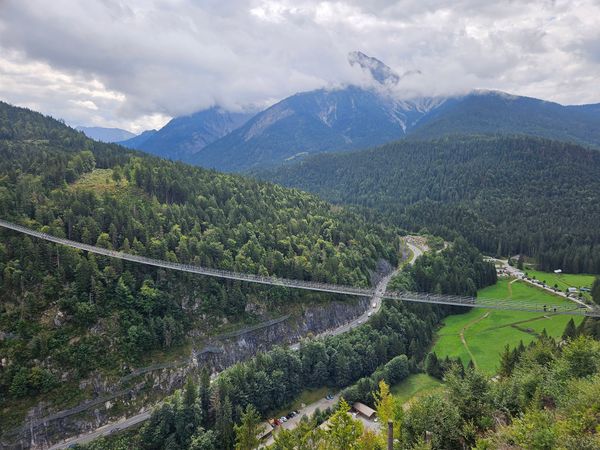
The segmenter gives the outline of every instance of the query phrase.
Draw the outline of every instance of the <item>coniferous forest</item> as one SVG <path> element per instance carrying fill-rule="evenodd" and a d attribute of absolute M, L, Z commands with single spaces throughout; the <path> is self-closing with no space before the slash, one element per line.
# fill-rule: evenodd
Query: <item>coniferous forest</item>
<path fill-rule="evenodd" d="M 306 0 L 0 1 L 0 450 L 600 450 L 600 115 L 599 0 L 502 2 Z"/>
<path fill-rule="evenodd" d="M 53 119 L 2 103 L 0 107 L 0 208 L 2 218 L 80 242 L 156 258 L 230 270 L 362 286 L 370 285 L 369 275 L 380 258 L 396 263 L 397 234 L 390 228 L 368 224 L 362 218 L 302 192 L 157 159 L 113 145 L 96 143 Z M 0 372 L 0 398 L 15 400 L 51 392 L 65 382 L 75 382 L 95 370 L 116 368 L 122 363 L 132 364 L 156 350 L 169 351 L 184 343 L 191 326 L 207 334 L 225 321 L 233 323 L 253 319 L 245 310 L 248 303 L 263 302 L 273 309 L 298 301 L 327 301 L 334 297 L 282 289 L 272 289 L 173 272 L 94 255 L 2 230 L 0 248 L 0 326 L 6 338 L 0 340 L 0 350 L 6 364 Z"/>
<path fill-rule="evenodd" d="M 423 230 L 452 239 L 460 234 L 487 254 L 502 256 L 523 254 L 537 258 L 541 270 L 561 269 L 573 273 L 600 273 L 600 203 L 596 200 L 600 188 L 600 151 L 571 144 L 524 136 L 454 136 L 433 141 L 401 141 L 370 150 L 351 153 L 318 155 L 299 163 L 261 173 L 262 177 L 281 183 L 314 192 L 333 202 L 348 203 L 378 210 L 381 216 L 399 226 L 413 230 Z"/>

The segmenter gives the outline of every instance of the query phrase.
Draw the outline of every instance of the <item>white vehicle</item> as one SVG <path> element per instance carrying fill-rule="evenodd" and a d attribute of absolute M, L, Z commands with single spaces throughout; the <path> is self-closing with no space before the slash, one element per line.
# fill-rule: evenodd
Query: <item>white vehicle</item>
<path fill-rule="evenodd" d="M 374 310 L 377 306 L 377 303 L 375 302 L 372 303 L 372 307 Z"/>
<path fill-rule="evenodd" d="M 372 312 L 369 312 L 368 315 L 368 317 L 371 317 L 372 316 Z"/>

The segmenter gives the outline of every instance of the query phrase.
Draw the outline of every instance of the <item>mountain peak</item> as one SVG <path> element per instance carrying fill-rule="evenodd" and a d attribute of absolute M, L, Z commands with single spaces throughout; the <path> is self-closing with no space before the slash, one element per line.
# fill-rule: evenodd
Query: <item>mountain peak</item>
<path fill-rule="evenodd" d="M 352 67 L 356 65 L 369 72 L 373 79 L 382 85 L 394 86 L 400 81 L 400 76 L 384 63 L 376 58 L 367 55 L 359 51 L 353 51 L 348 54 L 348 61 Z"/>

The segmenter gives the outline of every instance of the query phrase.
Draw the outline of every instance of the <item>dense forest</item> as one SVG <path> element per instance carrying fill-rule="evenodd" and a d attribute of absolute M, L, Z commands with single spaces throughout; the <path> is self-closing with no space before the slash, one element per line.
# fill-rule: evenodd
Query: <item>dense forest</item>
<path fill-rule="evenodd" d="M 305 193 L 234 176 L 228 176 L 140 154 L 116 145 L 97 143 L 57 121 L 27 110 L 0 103 L 0 218 L 85 243 L 166 260 L 278 276 L 366 286 L 379 258 L 397 264 L 397 234 L 388 228 L 367 224 L 362 218 Z M 2 229 L 0 235 L 0 402 L 15 401 L 69 386 L 96 369 L 128 368 L 155 350 L 169 351 L 183 343 L 190 328 L 202 334 L 212 332 L 219 326 L 255 320 L 250 304 L 263 303 L 272 314 L 297 301 L 329 301 L 333 296 L 227 282 L 129 263 L 52 244 Z M 3 415 L 16 409 L 2 408 Z"/>
<path fill-rule="evenodd" d="M 344 395 L 350 400 L 355 400 L 370 392 L 382 378 L 389 383 L 399 382 L 415 370 L 429 348 L 434 329 L 442 317 L 459 309 L 429 305 L 416 305 L 386 302 L 381 311 L 366 324 L 345 334 L 323 339 L 311 339 L 304 341 L 298 351 L 278 348 L 227 369 L 210 384 L 206 371 L 155 410 L 151 418 L 136 435 L 123 440 L 123 448 L 133 447 L 151 450 L 168 449 L 189 449 L 200 450 L 231 449 L 239 436 L 238 429 L 243 426 L 248 408 L 255 412 L 259 419 L 289 403 L 305 389 L 327 386 L 336 390 L 345 387 Z M 482 261 L 476 250 L 463 240 L 436 255 L 435 259 L 420 257 L 415 263 L 414 268 L 401 281 L 415 286 L 425 283 L 431 286 L 438 286 L 442 293 L 468 295 L 472 287 L 481 288 L 495 282 L 496 274 L 492 265 Z M 473 269 L 456 273 L 456 283 L 447 283 L 450 267 L 468 261 L 474 262 Z M 89 447 L 95 449 L 109 448 L 102 441 Z M 431 271 L 432 262 L 441 268 Z M 242 446 L 237 448 L 255 448 Z"/>
<path fill-rule="evenodd" d="M 472 366 L 466 367 L 452 363 L 445 368 L 443 387 L 412 400 L 408 408 L 390 394 L 390 386 L 406 377 L 415 368 L 414 359 L 400 354 L 374 372 L 343 391 L 343 396 L 334 412 L 316 412 L 314 416 L 302 419 L 299 426 L 292 430 L 282 430 L 275 435 L 274 450 L 338 450 L 342 448 L 358 450 L 382 450 L 386 448 L 388 418 L 394 425 L 395 450 L 438 450 L 471 448 L 481 450 L 505 448 L 592 450 L 600 446 L 598 435 L 600 400 L 600 342 L 585 334 L 584 325 L 578 329 L 568 326 L 560 343 L 544 335 L 527 346 L 507 347 L 501 356 L 500 374 L 491 380 Z M 205 375 L 198 386 L 191 383 L 166 401 L 137 435 L 129 435 L 114 439 L 102 439 L 87 446 L 86 450 L 124 450 L 129 448 L 210 450 L 224 448 L 250 450 L 259 447 L 258 434 L 264 426 L 257 408 L 249 404 L 235 412 L 227 400 L 222 405 L 218 399 L 222 387 L 212 387 Z M 362 423 L 348 415 L 350 401 L 363 400 L 376 409 L 381 427 L 380 431 L 365 430 Z M 385 328 L 380 328 L 381 322 L 373 323 L 371 332 L 386 331 L 395 336 L 394 322 L 403 315 L 410 319 L 412 313 L 387 306 L 384 316 L 391 315 L 391 320 L 384 320 Z M 305 358 L 312 353 L 308 346 L 301 349 L 300 354 L 288 353 L 293 360 L 293 379 L 302 377 Z M 280 349 L 266 355 L 261 364 L 279 362 L 284 372 L 288 369 L 289 359 L 284 359 L 285 351 Z M 352 335 L 324 340 L 326 352 L 338 340 L 353 340 Z M 261 386 L 253 386 L 259 390 L 254 395 L 261 395 Z M 226 422 L 222 416 L 234 418 Z M 353 333 L 365 332 L 366 327 Z"/>
<path fill-rule="evenodd" d="M 329 200 L 377 209 L 383 216 L 408 229 L 425 230 L 452 239 L 459 233 L 484 252 L 500 256 L 523 254 L 536 257 L 542 270 L 562 269 L 568 272 L 600 273 L 600 152 L 571 144 L 529 137 L 470 136 L 445 138 L 434 141 L 412 142 L 401 141 L 372 150 L 352 153 L 319 155 L 260 175 L 287 186 L 293 186 L 317 193 Z"/>
<path fill-rule="evenodd" d="M 589 337 L 581 336 L 572 338 L 562 345 L 547 337 L 542 337 L 528 346 L 507 350 L 503 358 L 503 370 L 499 379 L 491 380 L 473 368 L 452 367 L 446 374 L 443 388 L 416 398 L 406 410 L 390 393 L 388 384 L 383 379 L 372 393 L 373 405 L 381 419 L 381 431 L 364 431 L 362 423 L 351 418 L 347 402 L 341 402 L 325 427 L 317 427 L 316 419 L 306 420 L 295 430 L 277 434 L 273 450 L 334 449 L 344 448 L 358 450 L 386 449 L 387 419 L 394 423 L 395 450 L 448 450 L 469 448 L 478 450 L 501 449 L 540 449 L 591 450 L 600 448 L 600 441 L 597 430 L 600 425 L 600 342 Z"/>
<path fill-rule="evenodd" d="M 418 292 L 430 292 L 440 294 L 450 294 L 476 296 L 479 289 L 496 283 L 497 277 L 495 267 L 491 264 L 483 261 L 480 253 L 463 239 L 459 238 L 452 245 L 438 253 L 432 252 L 424 254 L 416 260 L 415 264 L 407 267 L 390 281 L 389 289 L 401 291 L 406 290 Z"/>

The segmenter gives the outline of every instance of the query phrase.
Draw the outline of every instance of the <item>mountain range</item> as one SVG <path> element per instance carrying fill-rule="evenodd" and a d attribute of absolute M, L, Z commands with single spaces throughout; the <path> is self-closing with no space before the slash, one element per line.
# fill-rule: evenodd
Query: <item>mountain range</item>
<path fill-rule="evenodd" d="M 123 129 L 117 128 L 94 127 L 82 126 L 77 126 L 76 129 L 84 133 L 88 137 L 95 140 L 102 142 L 108 143 L 112 143 L 122 141 L 133 138 L 136 136 L 135 134 Z"/>
<path fill-rule="evenodd" d="M 190 162 L 203 166 L 226 171 L 238 171 L 278 164 L 314 153 L 365 148 L 400 139 L 417 123 L 420 118 L 436 105 L 436 101 L 422 100 L 415 102 L 398 101 L 377 91 L 352 86 L 331 91 L 324 89 L 302 93 L 289 97 L 256 115 L 242 126 L 198 152 Z"/>
<path fill-rule="evenodd" d="M 353 150 L 377 146 L 404 138 L 414 140 L 432 139 L 450 135 L 494 134 L 512 135 L 521 134 L 573 142 L 586 146 L 600 147 L 600 104 L 563 106 L 557 103 L 490 90 L 480 90 L 461 95 L 445 97 L 424 97 L 405 100 L 398 99 L 397 86 L 402 78 L 420 73 L 417 69 L 400 75 L 382 62 L 361 52 L 351 52 L 348 56 L 349 63 L 370 77 L 371 84 L 363 86 L 348 86 L 297 93 L 255 114 L 232 112 L 217 106 L 185 116 L 175 118 L 158 131 L 152 130 L 119 143 L 125 146 L 141 150 L 167 158 L 228 172 L 252 171 L 295 161 L 312 154 Z"/>
<path fill-rule="evenodd" d="M 195 155 L 211 143 L 226 135 L 235 129 L 243 125 L 253 114 L 240 112 L 230 112 L 217 107 L 214 107 L 188 115 L 174 118 L 158 131 L 153 130 L 144 132 L 139 136 L 120 142 L 120 144 L 130 148 L 139 149 L 168 159 L 188 161 L 192 160 Z"/>

